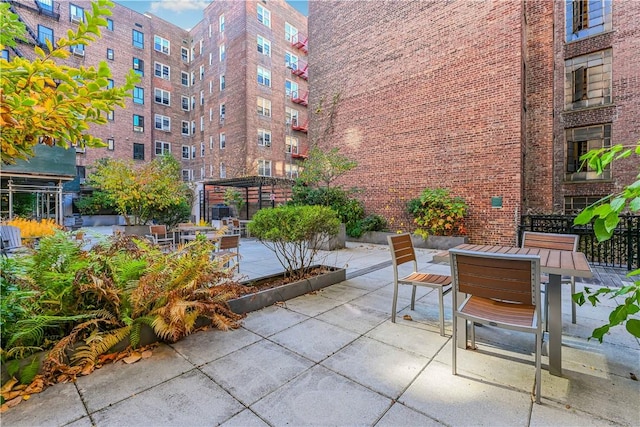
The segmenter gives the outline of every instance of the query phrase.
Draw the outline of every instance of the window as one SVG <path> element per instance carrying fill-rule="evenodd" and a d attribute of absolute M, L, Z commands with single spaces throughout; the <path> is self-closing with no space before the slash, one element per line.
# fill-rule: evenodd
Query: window
<path fill-rule="evenodd" d="M 106 19 L 107 23 L 107 30 L 112 31 L 114 31 L 114 24 L 112 19 L 108 18 Z"/>
<path fill-rule="evenodd" d="M 219 110 L 220 122 L 223 123 L 225 118 L 225 114 L 226 110 L 225 105 L 223 102 L 222 104 L 220 104 Z"/>
<path fill-rule="evenodd" d="M 611 124 L 600 125 L 569 129 L 565 130 L 565 135 L 567 144 L 566 155 L 566 166 L 565 181 L 603 180 L 611 179 L 611 170 L 608 165 L 601 175 L 597 175 L 596 171 L 590 168 L 585 164 L 581 170 L 582 164 L 579 157 L 591 150 L 596 149 L 607 148 L 611 146 Z"/>
<path fill-rule="evenodd" d="M 225 45 L 223 44 L 219 46 L 219 58 L 220 62 L 224 61 L 226 57 L 226 54 Z"/>
<path fill-rule="evenodd" d="M 584 209 L 600 200 L 604 195 L 600 196 L 569 196 L 564 198 L 564 214 L 577 214 Z"/>
<path fill-rule="evenodd" d="M 220 133 L 219 136 L 219 145 L 220 149 L 225 149 L 226 147 L 226 134 L 224 133 Z"/>
<path fill-rule="evenodd" d="M 81 44 L 70 45 L 70 50 L 74 55 L 84 57 L 85 53 L 85 46 Z"/>
<path fill-rule="evenodd" d="M 200 93 L 200 104 L 201 106 L 204 105 L 204 98 L 205 98 L 204 94 L 204 90 L 201 90 Z"/>
<path fill-rule="evenodd" d="M 220 76 L 220 91 L 223 91 L 225 89 L 226 85 L 225 75 L 224 74 Z"/>
<path fill-rule="evenodd" d="M 145 156 L 144 155 L 144 144 L 138 143 L 133 143 L 133 159 L 138 160 L 144 160 Z"/>
<path fill-rule="evenodd" d="M 190 57 L 192 61 L 194 61 L 192 60 L 196 57 L 195 54 L 195 46 L 192 45 L 190 51 Z"/>
<path fill-rule="evenodd" d="M 565 62 L 565 109 L 569 110 L 608 104 L 612 102 L 611 92 L 612 82 L 611 68 L 612 62 L 612 51 L 609 49 L 570 59 Z"/>
<path fill-rule="evenodd" d="M 271 103 L 269 100 L 259 97 L 257 99 L 257 112 L 258 114 L 266 117 L 270 117 L 271 115 Z"/>
<path fill-rule="evenodd" d="M 158 155 L 169 154 L 171 153 L 170 144 L 171 143 L 159 141 L 155 141 L 155 154 Z"/>
<path fill-rule="evenodd" d="M 285 22 L 285 41 L 286 39 L 290 43 L 294 41 L 294 37 L 296 36 L 298 32 L 297 28 L 293 26 L 287 22 Z"/>
<path fill-rule="evenodd" d="M 213 56 L 212 52 L 209 52 L 209 65 L 212 65 L 213 63 Z"/>
<path fill-rule="evenodd" d="M 53 0 L 36 0 L 39 8 L 44 10 L 44 11 L 49 13 L 53 13 Z"/>
<path fill-rule="evenodd" d="M 109 151 L 113 151 L 115 147 L 115 144 L 114 139 L 110 138 L 108 138 L 107 141 L 107 148 Z"/>
<path fill-rule="evenodd" d="M 196 123 L 194 119 L 192 122 L 191 120 L 191 135 L 195 135 L 196 129 Z"/>
<path fill-rule="evenodd" d="M 257 35 L 257 51 L 262 54 L 266 56 L 271 56 L 270 46 L 270 42 L 266 39 L 261 36 Z"/>
<path fill-rule="evenodd" d="M 212 150 L 213 148 L 214 140 L 213 142 L 213 137 L 214 136 L 210 135 L 209 140 L 209 149 Z"/>
<path fill-rule="evenodd" d="M 54 34 L 53 29 L 46 27 L 42 25 L 38 25 L 38 43 L 45 47 L 47 39 L 53 46 L 54 38 Z"/>
<path fill-rule="evenodd" d="M 74 23 L 79 23 L 84 22 L 84 9 L 73 4 L 70 4 L 70 21 Z"/>
<path fill-rule="evenodd" d="M 271 176 L 271 161 L 269 160 L 258 160 L 258 175 L 261 176 Z"/>
<path fill-rule="evenodd" d="M 109 48 L 107 48 L 107 55 L 106 55 L 108 60 L 114 60 L 114 53 L 113 49 Z"/>
<path fill-rule="evenodd" d="M 257 17 L 258 21 L 265 25 L 265 26 L 270 28 L 270 11 L 258 4 L 257 7 Z"/>
<path fill-rule="evenodd" d="M 285 52 L 285 65 L 289 68 L 294 69 L 292 70 L 297 70 L 298 66 L 298 57 L 295 55 L 289 52 Z"/>
<path fill-rule="evenodd" d="M 183 169 L 182 172 L 182 180 L 186 182 L 187 182 L 191 181 L 192 173 L 192 171 L 187 169 Z"/>
<path fill-rule="evenodd" d="M 189 135 L 189 122 L 187 121 L 181 121 L 181 134 L 187 136 Z"/>
<path fill-rule="evenodd" d="M 258 66 L 257 69 L 257 80 L 258 84 L 270 87 L 270 71 L 267 69 L 260 66 Z"/>
<path fill-rule="evenodd" d="M 205 70 L 203 65 L 201 65 L 199 69 L 199 72 L 200 80 L 203 80 Z"/>
<path fill-rule="evenodd" d="M 191 96 L 191 109 L 194 110 L 195 110 L 196 104 L 196 98 L 195 96 Z"/>
<path fill-rule="evenodd" d="M 225 31 L 225 19 L 224 15 L 220 15 L 219 18 L 219 32 L 222 33 Z"/>
<path fill-rule="evenodd" d="M 171 128 L 171 121 L 170 117 L 162 115 L 156 114 L 154 118 L 155 125 L 154 123 L 154 125 L 155 129 L 167 132 L 170 132 Z"/>
<path fill-rule="evenodd" d="M 191 158 L 194 159 L 196 158 L 196 146 L 191 146 Z"/>
<path fill-rule="evenodd" d="M 205 155 L 205 146 L 204 142 L 201 142 L 200 147 L 200 157 L 204 157 Z"/>
<path fill-rule="evenodd" d="M 286 96 L 290 98 L 294 98 L 298 97 L 298 84 L 289 80 L 285 80 L 285 86 Z"/>
<path fill-rule="evenodd" d="M 181 96 L 181 104 L 182 110 L 187 111 L 191 110 L 190 109 L 190 100 L 188 96 Z"/>
<path fill-rule="evenodd" d="M 144 48 L 144 33 L 141 32 L 134 29 L 133 31 L 132 29 L 132 45 L 135 47 L 140 48 Z"/>
<path fill-rule="evenodd" d="M 203 54 L 204 46 L 204 40 L 202 39 L 200 39 L 199 44 L 199 54 L 201 55 Z"/>
<path fill-rule="evenodd" d="M 115 115 L 113 110 L 109 110 L 107 113 L 107 120 L 112 121 L 116 120 L 115 119 Z"/>
<path fill-rule="evenodd" d="M 4 59 L 8 61 L 9 61 L 9 51 L 6 49 L 2 49 L 4 50 L 0 51 L 0 58 Z"/>
<path fill-rule="evenodd" d="M 170 80 L 170 67 L 167 65 L 158 62 L 154 62 L 154 75 L 161 78 L 166 80 Z"/>
<path fill-rule="evenodd" d="M 137 104 L 144 104 L 144 88 L 138 87 L 134 87 L 133 92 L 133 102 Z"/>
<path fill-rule="evenodd" d="M 611 0 L 592 1 L 586 0 L 573 0 L 571 1 L 566 1 L 566 37 L 567 41 L 571 41 L 607 31 L 612 30 L 612 17 Z"/>
<path fill-rule="evenodd" d="M 182 159 L 190 159 L 190 147 L 185 145 L 183 145 L 182 148 Z"/>
<path fill-rule="evenodd" d="M 154 91 L 155 98 L 155 102 L 161 104 L 168 106 L 170 105 L 170 92 L 161 89 L 155 88 Z"/>
<path fill-rule="evenodd" d="M 190 85 L 192 85 L 192 87 L 195 83 L 195 74 L 196 73 L 192 72 L 190 74 Z"/>
<path fill-rule="evenodd" d="M 170 51 L 170 42 L 167 40 L 159 36 L 155 35 L 154 36 L 154 50 L 165 54 L 169 55 Z"/>
<path fill-rule="evenodd" d="M 181 58 L 183 62 L 188 63 L 189 61 L 189 51 L 187 48 L 183 47 L 181 47 Z"/>
<path fill-rule="evenodd" d="M 108 82 L 107 84 L 107 88 L 109 89 L 113 89 L 114 87 L 114 80 L 112 79 L 108 79 L 107 82 Z"/>
<path fill-rule="evenodd" d="M 220 178 L 226 178 L 226 165 L 225 167 L 224 163 L 220 163 Z"/>
<path fill-rule="evenodd" d="M 294 165 L 290 164 L 286 163 L 288 164 L 285 164 L 285 173 L 287 178 L 292 179 L 297 179 L 299 176 L 299 169 L 298 165 Z"/>
<path fill-rule="evenodd" d="M 138 132 L 144 132 L 144 117 L 140 115 L 133 115 L 133 131 Z"/>
<path fill-rule="evenodd" d="M 270 147 L 271 145 L 271 132 L 263 129 L 258 129 L 258 144 L 259 146 Z"/>
<path fill-rule="evenodd" d="M 188 73 L 183 71 L 182 73 L 181 71 L 181 81 L 182 85 L 188 87 L 189 85 L 189 75 Z"/>
<path fill-rule="evenodd" d="M 285 109 L 285 116 L 287 125 L 297 125 L 298 123 L 298 119 L 299 115 L 297 110 L 287 107 Z"/>
<path fill-rule="evenodd" d="M 298 154 L 298 138 L 294 137 L 287 136 L 285 142 L 285 152 L 287 153 L 294 154 Z"/>
<path fill-rule="evenodd" d="M 133 60 L 133 69 L 135 73 L 141 76 L 144 76 L 144 61 L 138 58 L 134 57 Z"/>

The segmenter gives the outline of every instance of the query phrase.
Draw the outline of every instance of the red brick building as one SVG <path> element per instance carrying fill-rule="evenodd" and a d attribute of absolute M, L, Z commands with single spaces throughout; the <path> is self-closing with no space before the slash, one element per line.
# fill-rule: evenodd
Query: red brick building
<path fill-rule="evenodd" d="M 419 195 L 423 188 L 447 187 L 470 205 L 469 232 L 472 242 L 514 244 L 518 224 L 522 213 L 572 211 L 595 196 L 604 195 L 634 180 L 638 160 L 620 161 L 603 181 L 589 172 L 576 172 L 576 159 L 587 147 L 637 143 L 639 136 L 638 53 L 640 2 L 584 1 L 561 2 L 477 1 L 440 2 L 422 1 L 400 2 L 336 1 L 309 2 L 310 70 L 311 143 L 341 147 L 341 153 L 357 160 L 360 165 L 343 178 L 344 185 L 359 187 L 368 211 L 386 216 L 392 230 L 411 230 L 411 220 L 405 211 L 406 201 Z M 581 71 L 580 89 L 573 83 Z M 574 18 L 580 27 L 573 31 Z"/>

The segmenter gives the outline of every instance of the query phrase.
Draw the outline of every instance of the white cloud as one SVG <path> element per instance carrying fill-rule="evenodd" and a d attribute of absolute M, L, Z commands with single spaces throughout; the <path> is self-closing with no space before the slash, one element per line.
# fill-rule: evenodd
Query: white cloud
<path fill-rule="evenodd" d="M 188 11 L 195 10 L 202 11 L 212 0 L 161 0 L 159 1 L 153 1 L 151 4 L 151 12 L 156 12 L 164 10 L 180 13 L 184 11 Z"/>

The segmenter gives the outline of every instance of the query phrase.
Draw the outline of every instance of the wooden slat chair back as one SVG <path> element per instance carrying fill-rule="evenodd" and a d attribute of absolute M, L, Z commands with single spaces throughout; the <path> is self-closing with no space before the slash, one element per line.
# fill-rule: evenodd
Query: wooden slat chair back
<path fill-rule="evenodd" d="M 444 337 L 444 304 L 443 297 L 451 291 L 451 277 L 449 276 L 420 272 L 418 271 L 417 260 L 410 234 L 406 233 L 405 234 L 393 235 L 387 237 L 388 243 L 392 258 L 392 262 L 394 274 L 394 292 L 392 304 L 392 322 L 395 323 L 397 307 L 398 289 L 398 284 L 408 285 L 412 286 L 411 310 L 415 310 L 415 299 L 417 286 L 429 287 L 438 291 L 439 301 L 439 314 L 440 334 Z M 399 278 L 398 266 L 409 262 L 413 262 L 413 272 L 407 276 Z"/>
<path fill-rule="evenodd" d="M 150 225 L 149 228 L 151 233 L 149 236 L 154 243 L 162 247 L 172 249 L 175 244 L 175 237 L 174 233 L 168 233 L 166 225 Z"/>
<path fill-rule="evenodd" d="M 518 331 L 534 333 L 536 341 L 536 349 L 535 360 L 536 402 L 540 404 L 541 368 L 541 354 L 543 333 L 540 318 L 541 311 L 540 306 L 540 258 L 536 255 L 514 255 L 479 252 L 451 249 L 449 253 L 453 277 L 453 331 L 452 347 L 453 359 L 453 374 L 457 375 L 457 330 L 458 318 L 471 323 L 471 348 L 475 349 L 475 333 L 474 322 Z M 460 302 L 458 293 L 467 295 Z"/>
<path fill-rule="evenodd" d="M 223 259 L 225 265 L 228 265 L 228 267 L 237 269 L 238 274 L 240 271 L 240 253 L 239 255 L 240 237 L 239 233 L 232 235 L 222 235 L 217 245 L 217 250 L 213 253 L 214 257 L 219 257 Z"/>
<path fill-rule="evenodd" d="M 19 227 L 7 225 L 2 225 L 0 228 L 1 251 L 4 255 L 24 249 L 23 244 L 22 246 L 21 232 Z"/>
<path fill-rule="evenodd" d="M 574 234 L 564 234 L 546 233 L 525 231 L 523 234 L 522 243 L 523 248 L 549 249 L 554 250 L 577 251 L 579 243 L 579 236 Z M 575 283 L 575 276 L 567 279 L 563 279 L 563 283 L 570 283 L 571 287 L 571 295 L 575 294 L 576 290 Z M 576 324 L 576 313 L 577 309 L 576 304 L 572 298 L 572 323 Z M 547 314 L 548 303 L 547 294 L 545 291 L 545 318 L 548 318 Z M 548 278 L 543 276 L 542 281 L 548 283 Z"/>

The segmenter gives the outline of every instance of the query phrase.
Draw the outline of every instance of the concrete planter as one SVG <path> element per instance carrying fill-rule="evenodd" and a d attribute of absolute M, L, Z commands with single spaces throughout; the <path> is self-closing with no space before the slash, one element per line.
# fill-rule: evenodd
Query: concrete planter
<path fill-rule="evenodd" d="M 415 248 L 422 248 L 442 250 L 446 250 L 464 243 L 468 243 L 468 236 L 430 236 L 425 240 L 420 236 L 412 235 L 412 241 Z M 387 236 L 395 234 L 396 233 L 384 232 L 366 232 L 359 238 L 348 237 L 348 240 L 356 242 L 378 244 L 387 245 Z"/>
<path fill-rule="evenodd" d="M 327 251 L 331 251 L 339 249 L 342 249 L 346 247 L 346 228 L 343 222 L 340 227 L 337 235 L 333 236 L 319 236 L 315 242 L 312 242 L 312 247 L 318 249 Z"/>
<path fill-rule="evenodd" d="M 327 272 L 320 275 L 309 278 L 277 287 L 263 290 L 253 294 L 245 295 L 236 299 L 229 300 L 228 304 L 233 311 L 240 314 L 258 310 L 280 301 L 285 301 L 299 296 L 346 280 L 346 271 L 344 268 L 326 267 Z M 266 281 L 283 277 L 285 273 L 280 273 L 244 282 L 241 284 L 248 285 L 261 281 Z M 313 268 L 322 266 L 313 266 Z"/>

